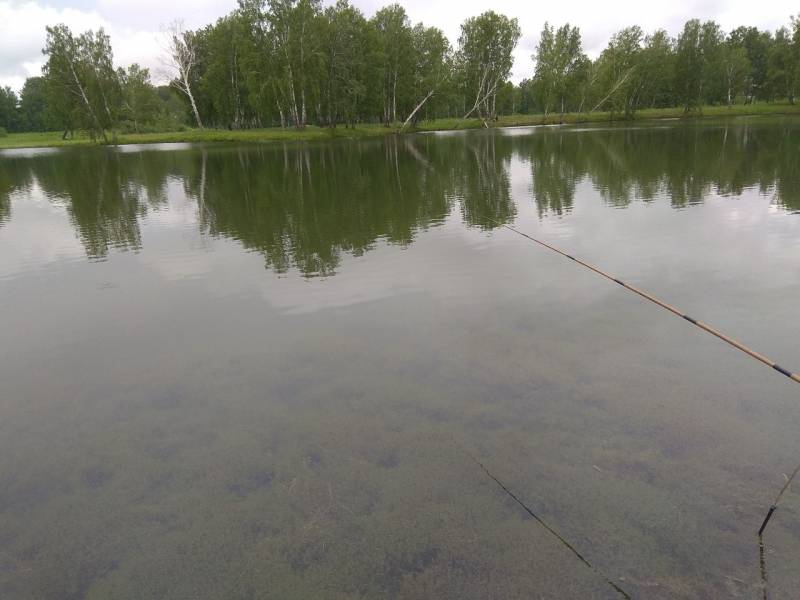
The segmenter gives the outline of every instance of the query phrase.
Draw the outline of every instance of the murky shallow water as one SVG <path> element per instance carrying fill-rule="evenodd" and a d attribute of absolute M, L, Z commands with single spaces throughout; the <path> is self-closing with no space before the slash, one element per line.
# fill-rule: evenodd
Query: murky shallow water
<path fill-rule="evenodd" d="M 504 221 L 596 264 L 719 327 L 794 370 L 800 370 L 800 162 L 798 121 L 743 120 L 697 125 L 524 129 L 311 145 L 174 147 L 0 152 L 0 598 L 619 598 L 618 594 L 516 504 L 469 456 L 473 456 L 605 574 L 636 598 L 762 597 L 755 531 L 787 474 L 800 458 L 800 387 L 668 313 L 495 224 Z M 791 597 L 800 587 L 800 497 L 788 494 L 766 534 L 771 597 Z"/>

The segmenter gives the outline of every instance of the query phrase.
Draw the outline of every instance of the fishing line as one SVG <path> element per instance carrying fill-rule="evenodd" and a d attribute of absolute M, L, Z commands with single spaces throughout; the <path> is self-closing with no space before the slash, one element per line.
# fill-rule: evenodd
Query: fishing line
<path fill-rule="evenodd" d="M 484 473 L 496 483 L 504 493 L 514 500 L 528 515 L 537 521 L 540 525 L 560 542 L 564 546 L 570 551 L 586 566 L 599 576 L 621 596 L 627 600 L 632 600 L 632 597 L 608 576 L 590 562 L 568 541 L 551 526 L 538 515 L 514 493 L 479 460 L 469 452 L 462 448 L 462 451 L 482 469 Z"/>
<path fill-rule="evenodd" d="M 792 482 L 800 471 L 800 465 L 799 463 L 792 473 L 786 477 L 786 481 L 770 507 L 766 515 L 758 532 L 759 554 L 759 562 L 763 596 L 764 600 L 768 600 L 767 589 L 767 573 L 765 551 L 765 546 L 763 536 L 765 530 L 770 520 L 777 508 L 782 498 L 790 487 Z"/>
<path fill-rule="evenodd" d="M 800 384 L 800 374 L 791 372 L 774 361 L 713 327 L 688 315 L 677 308 L 636 287 L 621 280 L 591 264 L 565 252 L 510 225 L 498 221 L 489 217 L 485 217 L 488 221 L 515 233 L 590 270 L 680 317 L 699 328 L 715 336 L 730 345 L 794 381 Z M 787 480 L 768 511 L 759 529 L 758 534 L 762 583 L 764 587 L 764 598 L 766 598 L 766 566 L 764 552 L 763 534 L 770 520 L 777 509 L 782 498 L 800 471 L 799 463 Z M 500 482 L 496 480 L 518 503 L 523 504 L 512 494 Z M 567 544 L 579 558 L 583 559 L 572 547 Z M 530 514 L 541 522 L 536 515 Z"/>

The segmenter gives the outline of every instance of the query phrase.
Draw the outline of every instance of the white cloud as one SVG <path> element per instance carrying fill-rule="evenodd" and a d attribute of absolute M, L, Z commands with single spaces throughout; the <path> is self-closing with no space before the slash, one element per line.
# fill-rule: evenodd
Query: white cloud
<path fill-rule="evenodd" d="M 414 22 L 419 21 L 442 28 L 455 46 L 461 21 L 489 8 L 519 19 L 523 35 L 516 52 L 513 79 L 517 81 L 532 74 L 531 56 L 545 20 L 557 25 L 568 22 L 581 28 L 586 52 L 593 56 L 600 53 L 612 33 L 628 25 L 637 24 L 649 32 L 662 27 L 675 36 L 688 18 L 716 19 L 726 31 L 740 25 L 752 25 L 772 30 L 788 23 L 790 15 L 800 11 L 793 0 L 773 0 L 755 3 L 750 0 L 676 0 L 658 3 L 635 0 L 609 0 L 601 5 L 589 0 L 562 0 L 556 3 L 537 3 L 514 0 L 495 0 L 488 4 L 483 0 L 403 0 L 403 4 Z M 45 39 L 45 26 L 63 22 L 76 31 L 105 27 L 112 38 L 116 63 L 123 67 L 135 61 L 155 71 L 159 65 L 160 46 L 158 40 L 160 25 L 181 17 L 189 28 L 196 28 L 212 22 L 236 7 L 234 0 L 174 0 L 167 2 L 159 0 L 50 0 L 49 4 L 37 1 L 0 0 L 0 84 L 20 88 L 25 77 L 38 74 L 42 63 L 41 49 Z M 370 17 L 377 8 L 393 0 L 350 0 Z"/>
<path fill-rule="evenodd" d="M 557 2 L 521 2 L 517 0 L 493 0 L 490 4 L 483 0 L 460 0 L 456 2 L 441 0 L 406 0 L 401 2 L 413 20 L 441 27 L 455 46 L 462 20 L 490 9 L 518 19 L 522 30 L 522 37 L 515 53 L 515 65 L 511 77 L 516 81 L 532 76 L 533 66 L 531 58 L 545 22 L 558 25 L 568 22 L 581 30 L 584 49 L 592 58 L 600 54 L 613 33 L 627 26 L 637 24 L 647 32 L 662 28 L 672 35 L 678 35 L 686 20 L 693 18 L 717 20 L 725 31 L 741 25 L 755 26 L 772 30 L 789 23 L 791 15 L 800 10 L 793 0 L 769 0 L 759 3 L 746 0 L 675 0 L 668 2 L 643 2 L 639 0 L 611 0 L 601 3 L 590 0 L 561 0 Z M 362 7 L 369 5 L 371 10 L 383 3 L 369 2 L 354 2 Z"/>
<path fill-rule="evenodd" d="M 8 85 L 16 90 L 20 90 L 26 77 L 39 75 L 44 61 L 41 51 L 45 44 L 46 26 L 64 23 L 77 33 L 92 29 L 104 28 L 111 37 L 116 66 L 127 66 L 134 62 L 150 68 L 154 75 L 159 66 L 160 44 L 160 24 L 176 17 L 171 13 L 165 10 L 148 12 L 151 21 L 147 27 L 135 28 L 124 18 L 126 12 L 102 11 L 99 6 L 90 10 L 49 6 L 30 1 L 22 3 L 0 0 L 0 86 Z M 135 5 L 127 2 L 132 12 Z M 203 24 L 196 25 L 187 21 L 188 25 L 195 27 Z"/>
<path fill-rule="evenodd" d="M 84 11 L 67 8 L 58 9 L 32 2 L 16 3 L 0 0 L 0 85 L 10 85 L 18 90 L 25 77 L 38 74 L 43 63 L 41 52 L 44 42 L 46 25 L 64 23 L 74 29 L 82 30 L 104 26 L 108 27 L 108 23 L 96 11 Z"/>

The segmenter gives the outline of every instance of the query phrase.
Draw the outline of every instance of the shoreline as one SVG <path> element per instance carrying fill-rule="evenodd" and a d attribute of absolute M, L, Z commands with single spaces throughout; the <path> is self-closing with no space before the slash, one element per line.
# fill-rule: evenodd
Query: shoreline
<path fill-rule="evenodd" d="M 211 129 L 190 129 L 183 131 L 118 135 L 114 141 L 105 144 L 94 141 L 84 134 L 78 134 L 75 139 L 61 140 L 61 132 L 12 133 L 0 138 L 0 149 L 48 148 L 173 143 L 201 143 L 216 142 L 239 143 L 256 143 L 280 141 L 314 141 L 338 139 L 360 139 L 428 132 L 469 130 L 485 128 L 483 122 L 478 119 L 461 120 L 457 118 L 421 122 L 416 127 L 408 129 L 401 134 L 396 127 L 388 127 L 378 124 L 358 125 L 354 128 L 322 128 L 310 125 L 305 130 L 274 128 L 239 130 Z M 614 117 L 608 112 L 555 114 L 513 115 L 499 117 L 496 121 L 487 123 L 489 128 L 528 127 L 532 126 L 640 122 L 664 120 L 681 120 L 687 122 L 713 118 L 775 116 L 800 116 L 800 104 L 776 103 L 759 103 L 749 105 L 709 106 L 688 114 L 681 108 L 645 109 L 637 112 L 632 119 Z"/>

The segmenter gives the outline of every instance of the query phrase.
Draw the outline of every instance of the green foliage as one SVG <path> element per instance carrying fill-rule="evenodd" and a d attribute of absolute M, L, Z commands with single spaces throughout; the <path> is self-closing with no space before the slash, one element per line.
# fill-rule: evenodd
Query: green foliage
<path fill-rule="evenodd" d="M 353 7 L 345 0 L 339 0 L 335 5 L 327 8 L 322 18 L 323 37 L 322 42 L 324 87 L 321 92 L 323 108 L 322 121 L 331 126 L 343 121 L 347 124 L 353 124 L 362 112 L 367 98 L 367 87 L 369 75 L 369 43 L 368 22 L 357 8 Z"/>
<path fill-rule="evenodd" d="M 622 113 L 628 118 L 632 117 L 638 106 L 644 80 L 642 57 L 644 34 L 639 26 L 632 26 L 624 29 L 613 35 L 607 47 L 601 55 L 598 61 L 598 77 L 603 90 L 609 90 L 596 106 L 594 110 L 607 107 L 613 113 Z"/>
<path fill-rule="evenodd" d="M 398 121 L 398 102 L 401 107 L 406 99 L 403 94 L 408 88 L 411 80 L 412 58 L 412 34 L 410 21 L 403 7 L 398 4 L 393 4 L 377 11 L 370 22 L 375 33 L 373 38 L 376 44 L 377 71 L 380 88 L 380 97 L 383 123 L 388 124 Z"/>
<path fill-rule="evenodd" d="M 729 106 L 733 104 L 736 97 L 746 92 L 748 88 L 751 74 L 752 66 L 748 58 L 745 48 L 733 44 L 729 41 L 723 46 L 721 58 L 726 91 L 726 101 Z"/>
<path fill-rule="evenodd" d="M 645 37 L 643 48 L 640 53 L 639 66 L 640 90 L 637 109 L 642 107 L 661 108 L 675 105 L 675 96 L 673 88 L 673 83 L 675 76 L 675 59 L 673 42 L 665 30 L 658 30 L 652 34 Z"/>
<path fill-rule="evenodd" d="M 453 62 L 452 49 L 449 42 L 444 34 L 440 29 L 432 27 L 426 27 L 421 22 L 412 29 L 412 80 L 411 91 L 413 100 L 416 104 L 407 120 L 419 120 L 420 110 L 425 106 L 425 114 L 429 115 L 434 114 L 438 110 L 446 109 L 448 96 L 452 94 L 453 74 Z M 439 95 L 434 98 L 435 93 Z"/>
<path fill-rule="evenodd" d="M 676 55 L 676 92 L 677 100 L 682 103 L 687 111 L 700 104 L 704 62 L 701 47 L 701 26 L 699 20 L 693 19 L 685 24 L 684 29 L 677 42 Z"/>
<path fill-rule="evenodd" d="M 797 56 L 797 51 L 789 32 L 786 28 L 779 28 L 776 32 L 767 56 L 767 88 L 772 98 L 787 98 L 793 103 L 795 95 L 795 83 L 798 67 L 796 60 Z"/>
<path fill-rule="evenodd" d="M 791 30 L 779 29 L 774 35 L 751 28 L 738 28 L 726 36 L 716 22 L 689 20 L 675 41 L 663 29 L 647 35 L 637 26 L 625 28 L 614 35 L 600 57 L 595 62 L 580 57 L 580 34 L 566 24 L 557 30 L 546 23 L 534 58 L 537 71 L 533 79 L 520 83 L 520 110 L 525 113 L 550 111 L 564 105 L 568 110 L 603 109 L 632 118 L 637 111 L 647 108 L 681 106 L 687 111 L 720 104 L 732 105 L 739 99 L 745 101 L 786 99 L 793 104 L 800 60 L 800 36 L 797 21 L 793 19 Z"/>
<path fill-rule="evenodd" d="M 0 137 L 6 137 L 8 136 L 8 132 L 4 127 L 0 127 Z"/>
<path fill-rule="evenodd" d="M 113 57 L 109 38 L 101 28 L 96 34 L 90 30 L 75 38 L 65 24 L 47 28 L 47 39 L 44 54 L 49 58 L 43 69 L 48 87 L 48 103 L 65 130 L 80 128 L 86 129 L 92 136 L 107 139 L 106 131 L 115 127 L 118 120 L 119 98 L 119 84 L 113 66 Z"/>
<path fill-rule="evenodd" d="M 0 126 L 7 130 L 16 131 L 20 129 L 20 116 L 18 110 L 18 99 L 14 91 L 7 87 L 0 87 Z"/>
<path fill-rule="evenodd" d="M 11 132 L 62 129 L 65 140 L 82 129 L 91 138 L 108 140 L 110 135 L 181 130 L 188 125 L 236 130 L 279 126 L 303 129 L 310 124 L 327 127 L 373 124 L 418 126 L 426 120 L 477 116 L 485 124 L 504 115 L 557 112 L 564 121 L 567 114 L 604 111 L 630 119 L 643 110 L 681 106 L 686 112 L 709 106 L 785 100 L 793 104 L 800 72 L 800 21 L 792 17 L 790 26 L 773 33 L 743 26 L 725 34 L 716 22 L 689 20 L 675 39 L 662 30 L 647 34 L 637 25 L 615 32 L 599 57 L 592 61 L 583 52 L 580 31 L 567 23 L 558 27 L 545 23 L 533 59 L 534 74 L 517 85 L 508 81 L 520 32 L 517 20 L 489 11 L 463 22 L 456 52 L 440 29 L 412 23 L 400 4 L 386 5 L 369 18 L 346 0 L 324 7 L 320 0 L 239 0 L 238 8 L 216 22 L 196 31 L 184 31 L 178 21 L 169 28 L 166 40 L 174 72 L 169 87 L 155 88 L 142 67 L 114 68 L 111 41 L 103 30 L 75 35 L 64 25 L 48 27 L 43 76 L 28 79 L 19 97 L 10 88 L 0 89 L 0 124 Z"/>
<path fill-rule="evenodd" d="M 724 97 L 725 79 L 723 74 L 724 52 L 724 36 L 717 24 L 710 21 L 701 24 L 699 20 L 694 19 L 687 22 L 682 33 L 678 38 L 676 48 L 676 98 L 687 111 L 697 108 L 704 103 L 711 104 L 718 102 Z"/>
<path fill-rule="evenodd" d="M 125 131 L 139 132 L 158 121 L 162 107 L 158 93 L 150 82 L 149 70 L 133 64 L 127 70 L 119 69 L 117 75 L 120 87 L 121 100 L 120 119 L 120 127 Z"/>
<path fill-rule="evenodd" d="M 534 79 L 533 83 L 540 103 L 546 115 L 550 110 L 556 109 L 563 113 L 572 108 L 570 100 L 574 100 L 577 96 L 576 92 L 582 79 L 586 77 L 588 59 L 583 53 L 579 28 L 566 24 L 555 30 L 546 22 L 543 29 L 533 58 L 536 64 Z"/>
<path fill-rule="evenodd" d="M 522 34 L 517 19 L 510 19 L 493 11 L 489 11 L 467 20 L 462 24 L 457 57 L 457 68 L 464 87 L 466 112 L 465 118 L 475 112 L 482 118 L 494 119 L 497 113 L 496 108 L 497 91 L 509 77 L 513 63 L 513 52 Z"/>
<path fill-rule="evenodd" d="M 20 131 L 44 131 L 51 127 L 52 118 L 48 110 L 46 83 L 42 77 L 31 77 L 26 80 L 20 95 L 20 104 L 19 108 L 21 125 Z"/>
<path fill-rule="evenodd" d="M 767 64 L 769 48 L 772 42 L 771 33 L 759 31 L 756 27 L 740 27 L 730 32 L 728 39 L 730 44 L 744 49 L 751 66 L 748 88 L 746 92 L 748 102 L 757 99 L 765 99 L 768 93 L 767 86 Z"/>
<path fill-rule="evenodd" d="M 274 67 L 278 76 L 276 82 L 277 100 L 293 125 L 300 130 L 308 123 L 308 112 L 314 97 L 314 75 L 318 73 L 321 63 L 320 39 L 318 33 L 321 4 L 320 0 L 268 0 L 266 4 L 267 12 L 264 14 L 273 51 Z"/>
<path fill-rule="evenodd" d="M 51 128 L 61 128 L 65 138 L 76 129 L 85 130 L 91 138 L 107 140 L 109 131 L 137 132 L 152 131 L 161 128 L 175 128 L 183 121 L 183 117 L 175 117 L 180 111 L 165 102 L 150 82 L 149 71 L 134 64 L 127 69 L 114 69 L 110 37 L 101 29 L 97 32 L 88 31 L 76 37 L 65 25 L 47 27 L 47 42 L 43 52 L 48 58 L 43 70 L 43 78 L 31 78 L 25 83 L 20 109 L 27 131 L 40 131 Z"/>

